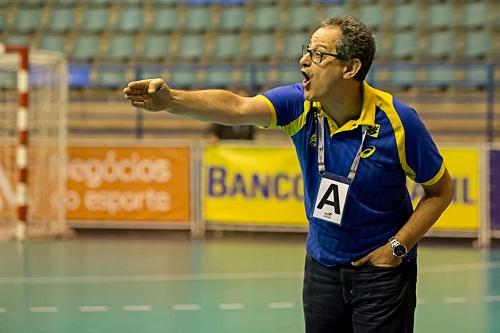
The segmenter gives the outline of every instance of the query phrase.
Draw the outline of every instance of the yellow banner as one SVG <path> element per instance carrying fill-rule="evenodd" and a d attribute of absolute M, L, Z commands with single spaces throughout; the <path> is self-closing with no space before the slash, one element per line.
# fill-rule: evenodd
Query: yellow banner
<path fill-rule="evenodd" d="M 455 185 L 455 190 L 453 200 L 451 204 L 436 223 L 432 229 L 441 230 L 478 231 L 480 215 L 480 150 L 472 148 L 464 148 L 462 149 L 443 149 L 441 152 L 444 158 L 446 166 L 453 178 Z M 423 193 L 423 191 L 420 185 L 415 186 L 415 183 L 408 181 L 408 188 L 415 206 Z"/>
<path fill-rule="evenodd" d="M 299 166 L 294 150 L 287 147 L 269 147 L 261 148 L 223 145 L 207 147 L 204 152 L 203 185 L 204 219 L 210 222 L 244 224 L 254 224 L 307 226 L 303 202 L 303 185 Z"/>
<path fill-rule="evenodd" d="M 303 187 L 301 174 L 296 155 L 293 149 L 288 147 L 277 148 L 269 147 L 256 148 L 252 147 L 222 145 L 207 147 L 204 153 L 203 181 L 204 219 L 210 222 L 244 224 L 276 225 L 306 225 L 303 201 Z M 480 208 L 479 149 L 443 149 L 442 153 L 447 167 L 455 181 L 455 192 L 453 202 L 433 228 L 439 230 L 474 231 L 478 229 Z M 421 186 L 408 181 L 408 189 L 415 205 L 423 193 Z"/>

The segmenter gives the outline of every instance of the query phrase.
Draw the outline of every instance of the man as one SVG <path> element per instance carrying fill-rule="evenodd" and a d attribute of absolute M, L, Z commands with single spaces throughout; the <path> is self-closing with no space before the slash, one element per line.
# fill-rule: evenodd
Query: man
<path fill-rule="evenodd" d="M 268 127 L 281 127 L 291 138 L 295 146 L 303 174 L 306 212 L 309 221 L 303 295 L 306 332 L 351 332 L 396 333 L 412 331 L 416 298 L 416 245 L 450 203 L 453 191 L 451 178 L 431 137 L 415 111 L 387 93 L 373 88 L 364 82 L 375 53 L 375 41 L 366 26 L 353 17 L 343 16 L 324 20 L 312 36 L 308 46 L 303 46 L 303 55 L 300 60 L 303 83 L 273 89 L 255 97 L 241 97 L 226 91 L 210 90 L 189 92 L 170 89 L 162 79 L 145 80 L 130 83 L 123 91 L 134 106 L 153 111 L 163 110 L 203 120 L 231 125 L 250 124 Z M 422 185 L 426 193 L 414 211 L 406 187 L 406 175 Z"/>

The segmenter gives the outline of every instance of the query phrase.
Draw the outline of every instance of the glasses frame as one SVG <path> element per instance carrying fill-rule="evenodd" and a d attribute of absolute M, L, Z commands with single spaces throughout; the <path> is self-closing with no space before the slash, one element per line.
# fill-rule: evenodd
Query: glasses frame
<path fill-rule="evenodd" d="M 314 49 L 312 49 L 307 45 L 302 45 L 302 56 L 305 56 L 306 53 L 308 53 L 310 58 L 311 58 L 311 61 L 317 64 L 320 64 L 323 60 L 325 55 L 331 56 L 336 58 L 340 60 L 346 60 L 345 58 L 340 56 L 340 55 L 334 53 L 330 53 L 322 52 L 318 50 Z M 319 61 L 317 61 L 317 57 L 319 57 Z M 313 55 L 314 52 L 314 57 Z M 316 56 L 316 61 L 315 59 Z"/>

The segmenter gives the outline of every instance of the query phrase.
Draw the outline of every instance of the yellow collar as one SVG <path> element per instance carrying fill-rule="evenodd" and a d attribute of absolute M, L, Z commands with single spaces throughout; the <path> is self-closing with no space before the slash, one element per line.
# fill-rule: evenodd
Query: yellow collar
<path fill-rule="evenodd" d="M 313 106 L 319 110 L 323 116 L 327 118 L 328 125 L 330 130 L 330 135 L 341 132 L 355 129 L 359 126 L 365 125 L 372 126 L 376 125 L 375 124 L 376 94 L 375 89 L 370 86 L 365 82 L 363 82 L 363 105 L 361 113 L 359 118 L 354 120 L 349 121 L 341 127 L 339 128 L 335 121 L 322 109 L 321 103 L 317 102 L 313 102 Z"/>

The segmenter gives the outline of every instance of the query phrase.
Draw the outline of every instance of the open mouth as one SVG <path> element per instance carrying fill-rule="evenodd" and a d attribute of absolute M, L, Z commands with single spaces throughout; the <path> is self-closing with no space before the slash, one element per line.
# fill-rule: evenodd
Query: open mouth
<path fill-rule="evenodd" d="M 308 87 L 310 83 L 311 80 L 310 77 L 305 71 L 301 70 L 301 73 L 304 78 L 302 82 L 302 83 L 304 87 Z"/>

